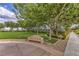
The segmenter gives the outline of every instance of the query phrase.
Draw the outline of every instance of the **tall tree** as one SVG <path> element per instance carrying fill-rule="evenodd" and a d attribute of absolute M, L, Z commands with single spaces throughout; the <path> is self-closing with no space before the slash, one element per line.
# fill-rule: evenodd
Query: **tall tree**
<path fill-rule="evenodd" d="M 35 26 L 38 27 L 43 24 L 46 23 L 50 28 L 50 29 L 49 33 L 50 37 L 49 37 L 51 41 L 51 37 L 52 33 L 55 35 L 58 35 L 58 29 L 62 26 L 66 27 L 64 26 L 67 25 L 69 26 L 73 23 L 77 23 L 77 21 L 79 21 L 78 19 L 79 13 L 78 9 L 79 11 L 79 4 L 75 4 L 61 3 L 63 4 L 59 3 L 51 4 L 52 3 L 48 4 L 50 3 L 46 4 L 41 4 L 43 3 L 39 4 L 16 4 L 16 6 L 20 13 L 20 16 L 26 20 L 26 19 L 30 19 L 34 22 L 32 23 L 37 25 Z M 75 19 L 77 20 L 74 20 Z"/>

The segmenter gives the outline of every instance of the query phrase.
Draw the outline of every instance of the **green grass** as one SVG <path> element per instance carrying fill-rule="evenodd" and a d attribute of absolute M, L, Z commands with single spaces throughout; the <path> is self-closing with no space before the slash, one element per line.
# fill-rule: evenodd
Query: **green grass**
<path fill-rule="evenodd" d="M 29 31 L 27 32 L 0 32 L 0 39 L 25 39 L 29 36 L 36 34 L 37 33 Z M 45 33 L 40 33 L 38 34 L 43 35 Z"/>
<path fill-rule="evenodd" d="M 0 39 L 24 39 L 33 34 L 35 33 L 31 32 L 0 32 Z"/>
<path fill-rule="evenodd" d="M 26 39 L 28 39 L 26 38 L 32 35 L 35 35 L 36 33 L 37 32 L 28 31 L 26 32 L 0 32 L 0 40 L 6 40 L 4 39 L 9 40 L 15 40 L 13 39 L 23 41 Z M 39 33 L 39 35 L 43 37 L 45 42 L 53 43 L 57 41 L 57 38 L 52 37 L 52 39 L 50 41 L 49 38 L 46 33 Z M 22 39 L 24 40 L 21 40 Z"/>

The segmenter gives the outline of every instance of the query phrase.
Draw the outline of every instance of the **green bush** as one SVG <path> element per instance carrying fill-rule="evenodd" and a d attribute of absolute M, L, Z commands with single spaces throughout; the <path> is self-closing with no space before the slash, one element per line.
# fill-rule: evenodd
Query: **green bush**
<path fill-rule="evenodd" d="M 41 36 L 43 37 L 45 42 L 52 43 L 54 43 L 59 39 L 57 38 L 52 37 L 50 41 L 49 36 L 45 35 Z"/>
<path fill-rule="evenodd" d="M 76 32 L 75 33 L 79 34 L 79 29 L 78 29 L 74 31 Z"/>

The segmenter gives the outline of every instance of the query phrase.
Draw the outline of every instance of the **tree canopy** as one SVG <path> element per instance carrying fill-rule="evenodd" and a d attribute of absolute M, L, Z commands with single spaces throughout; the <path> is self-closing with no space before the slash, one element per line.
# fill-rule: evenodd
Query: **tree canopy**
<path fill-rule="evenodd" d="M 38 28 L 40 25 L 47 24 L 50 28 L 50 33 L 58 34 L 56 33 L 58 33 L 58 29 L 62 27 L 61 26 L 65 27 L 69 27 L 70 26 L 74 23 L 79 23 L 79 18 L 78 20 L 79 16 L 79 4 L 71 3 L 39 3 L 41 4 L 37 3 L 32 3 L 28 4 L 15 4 L 16 8 L 18 9 L 20 13 L 20 17 L 21 17 L 25 20 L 29 20 L 30 19 L 31 20 L 33 25 L 35 24 Z"/>

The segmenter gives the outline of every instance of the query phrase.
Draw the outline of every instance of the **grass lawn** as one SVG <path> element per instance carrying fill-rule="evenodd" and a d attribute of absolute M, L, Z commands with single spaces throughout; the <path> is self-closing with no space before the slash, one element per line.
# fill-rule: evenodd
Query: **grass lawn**
<path fill-rule="evenodd" d="M 25 39 L 29 36 L 36 34 L 35 32 L 0 32 L 0 39 Z M 45 34 L 43 33 L 38 33 L 41 34 Z"/>
<path fill-rule="evenodd" d="M 32 35 L 35 35 L 37 33 L 35 32 L 27 31 L 29 32 L 0 32 L 0 40 L 6 40 L 4 39 L 9 40 L 15 40 L 13 39 L 18 40 L 24 41 L 26 39 L 28 39 L 26 38 Z M 52 38 L 52 40 L 49 40 L 48 36 L 47 38 L 45 37 L 43 37 L 45 41 L 50 42 L 48 43 L 53 43 L 57 41 L 56 39 Z M 39 35 L 43 36 L 47 34 L 45 33 L 39 33 Z"/>

